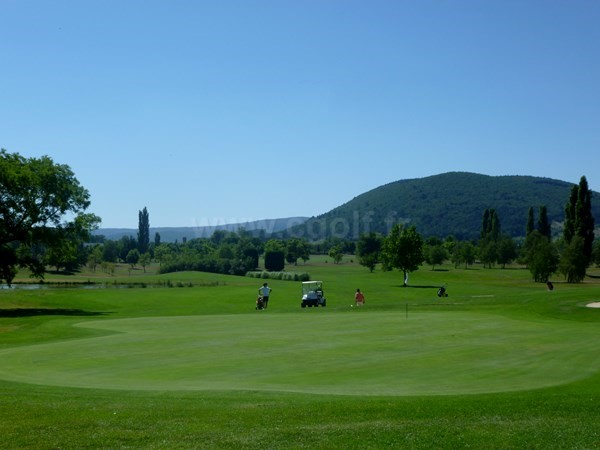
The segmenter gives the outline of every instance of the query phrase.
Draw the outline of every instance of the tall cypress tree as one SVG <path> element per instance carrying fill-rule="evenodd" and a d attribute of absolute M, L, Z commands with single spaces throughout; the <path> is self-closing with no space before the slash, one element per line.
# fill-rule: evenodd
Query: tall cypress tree
<path fill-rule="evenodd" d="M 528 217 L 526 227 L 526 236 L 528 236 L 535 229 L 534 226 L 534 214 L 533 207 L 530 207 L 528 213 Z"/>
<path fill-rule="evenodd" d="M 499 216 L 495 209 L 485 209 L 482 220 L 481 239 L 489 241 L 496 241 L 499 239 L 501 232 L 501 228 Z"/>
<path fill-rule="evenodd" d="M 546 206 L 541 206 L 539 210 L 538 224 L 537 228 L 540 233 L 550 239 L 552 234 L 551 230 L 551 226 L 548 220 L 547 211 Z"/>
<path fill-rule="evenodd" d="M 570 243 L 575 233 L 576 210 L 576 206 L 578 197 L 578 193 L 579 189 L 577 185 L 574 185 L 571 190 L 568 202 L 565 207 L 565 218 L 563 230 L 563 235 L 566 242 Z"/>
<path fill-rule="evenodd" d="M 490 215 L 490 211 L 489 209 L 485 209 L 484 214 L 483 212 L 481 231 L 480 235 L 481 239 L 485 239 L 488 237 L 490 230 L 491 226 Z"/>
<path fill-rule="evenodd" d="M 591 198 L 592 194 L 589 189 L 586 177 L 582 175 L 579 185 L 573 185 L 569 200 L 565 208 L 565 219 L 563 235 L 566 242 L 570 243 L 575 236 L 580 236 L 583 240 L 583 252 L 587 265 L 591 261 L 594 237 L 594 218 L 592 214 L 591 203 Z"/>
<path fill-rule="evenodd" d="M 490 212 L 490 229 L 489 233 L 491 238 L 494 242 L 498 241 L 501 233 L 501 229 L 500 220 L 499 216 L 495 209 L 491 209 Z"/>
<path fill-rule="evenodd" d="M 149 215 L 146 207 L 141 211 L 139 211 L 138 234 L 138 250 L 140 254 L 146 253 L 148 250 L 150 237 L 149 236 Z"/>
<path fill-rule="evenodd" d="M 594 218 L 592 214 L 591 203 L 591 197 L 592 193 L 589 189 L 587 181 L 585 176 L 582 176 L 580 180 L 578 191 L 578 196 L 576 206 L 576 212 L 575 231 L 577 235 L 583 237 L 583 250 L 586 262 L 589 265 L 592 255 L 594 236 Z"/>

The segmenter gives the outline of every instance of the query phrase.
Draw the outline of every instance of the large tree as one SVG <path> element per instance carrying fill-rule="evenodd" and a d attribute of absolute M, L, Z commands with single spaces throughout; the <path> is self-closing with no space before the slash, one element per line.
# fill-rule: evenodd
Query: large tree
<path fill-rule="evenodd" d="M 310 255 L 310 250 L 308 242 L 306 240 L 297 238 L 290 238 L 285 242 L 286 247 L 285 256 L 288 263 L 296 265 L 298 259 L 308 260 Z"/>
<path fill-rule="evenodd" d="M 448 253 L 442 244 L 435 244 L 433 245 L 426 245 L 424 252 L 425 260 L 426 263 L 432 266 L 432 270 L 435 270 L 435 265 L 441 265 L 448 257 Z"/>
<path fill-rule="evenodd" d="M 380 258 L 380 254 L 383 242 L 383 236 L 373 232 L 360 235 L 356 248 L 356 253 L 359 263 L 363 266 L 368 268 L 372 273 Z"/>
<path fill-rule="evenodd" d="M 395 224 L 392 228 L 389 235 L 385 238 L 382 251 L 382 259 L 385 269 L 391 269 L 396 268 L 403 272 L 404 286 L 406 286 L 408 273 L 418 270 L 419 266 L 423 263 L 424 259 L 423 248 L 424 243 L 422 238 L 418 233 L 415 226 L 411 226 L 406 228 L 399 224 Z"/>
<path fill-rule="evenodd" d="M 497 244 L 497 262 L 502 265 L 502 268 L 505 268 L 506 264 L 510 264 L 517 256 L 517 246 L 514 240 L 508 235 L 503 235 L 500 239 Z"/>
<path fill-rule="evenodd" d="M 587 262 L 583 249 L 584 243 L 584 239 L 580 236 L 574 236 L 570 243 L 566 245 L 562 252 L 558 268 L 565 277 L 568 283 L 577 283 L 582 282 L 585 277 Z"/>
<path fill-rule="evenodd" d="M 451 256 L 451 260 L 457 268 L 463 262 L 466 270 L 469 265 L 471 265 L 476 261 L 476 249 L 474 245 L 470 242 L 467 241 L 457 242 L 453 248 Z"/>
<path fill-rule="evenodd" d="M 97 226 L 100 220 L 96 215 L 84 213 L 90 204 L 88 191 L 82 187 L 69 166 L 55 163 L 50 157 L 26 158 L 17 153 L 10 153 L 3 149 L 0 152 L 0 278 L 11 284 L 19 266 L 28 268 L 33 276 L 43 277 L 45 270 L 43 253 L 50 248 L 57 249 L 74 239 L 83 240 L 89 238 L 90 231 Z M 71 218 L 70 222 L 65 217 Z"/>
<path fill-rule="evenodd" d="M 548 237 L 541 234 L 538 230 L 535 230 L 527 236 L 523 250 L 526 263 L 533 277 L 536 282 L 546 282 L 551 275 L 556 272 L 558 268 L 559 258 L 558 252 L 555 246 Z"/>

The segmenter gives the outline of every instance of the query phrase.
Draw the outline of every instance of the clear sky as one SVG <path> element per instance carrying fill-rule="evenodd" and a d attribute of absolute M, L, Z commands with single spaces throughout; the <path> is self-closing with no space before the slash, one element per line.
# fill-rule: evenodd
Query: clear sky
<path fill-rule="evenodd" d="M 263 219 L 320 215 L 366 191 L 396 180 L 419 178 L 451 171 L 466 171 L 492 175 L 528 175 L 549 177 L 575 183 L 585 174 L 591 189 L 600 190 L 600 0 L 357 1 L 343 0 L 0 0 L 0 147 L 30 158 L 48 154 L 55 162 L 70 165 L 81 184 L 91 192 L 91 211 L 103 219 L 101 227 L 138 228 L 138 210 L 148 207 L 151 227 L 213 225 Z"/>

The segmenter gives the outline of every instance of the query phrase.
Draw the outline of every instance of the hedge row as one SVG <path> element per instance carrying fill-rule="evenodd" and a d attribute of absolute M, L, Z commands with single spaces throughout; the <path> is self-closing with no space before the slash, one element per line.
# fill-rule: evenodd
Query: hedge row
<path fill-rule="evenodd" d="M 300 273 L 298 272 L 284 272 L 254 271 L 250 271 L 246 273 L 246 276 L 255 278 L 270 279 L 282 280 L 289 281 L 310 281 L 310 275 L 305 272 Z"/>

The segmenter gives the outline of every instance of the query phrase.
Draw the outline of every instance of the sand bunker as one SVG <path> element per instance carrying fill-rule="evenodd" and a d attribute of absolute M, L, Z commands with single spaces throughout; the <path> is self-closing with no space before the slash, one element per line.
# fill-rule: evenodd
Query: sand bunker
<path fill-rule="evenodd" d="M 600 308 L 600 302 L 593 302 L 595 303 L 590 303 L 586 305 L 587 307 L 592 308 Z"/>

